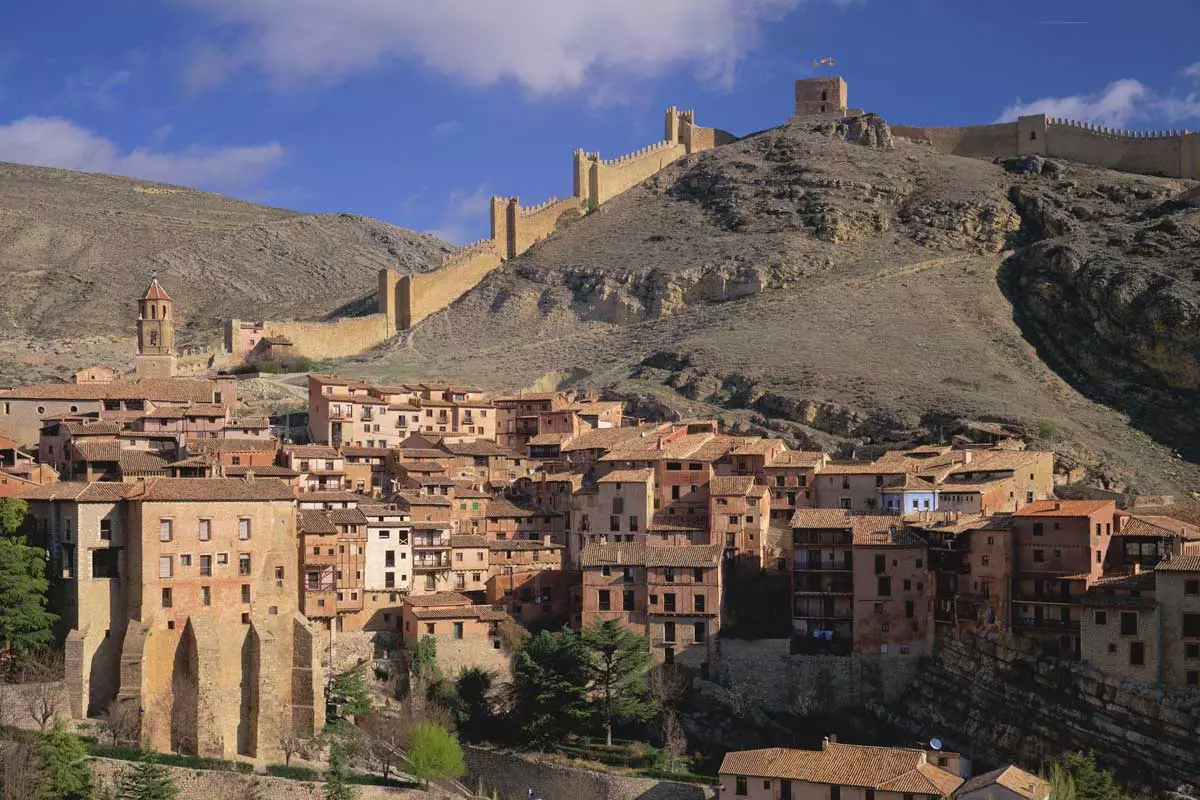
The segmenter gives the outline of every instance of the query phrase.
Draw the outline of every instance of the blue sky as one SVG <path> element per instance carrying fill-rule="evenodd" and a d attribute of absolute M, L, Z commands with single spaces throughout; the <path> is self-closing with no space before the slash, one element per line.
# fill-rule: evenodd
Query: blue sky
<path fill-rule="evenodd" d="M 487 197 L 517 194 L 529 205 L 571 192 L 570 158 L 575 146 L 613 157 L 660 139 L 665 105 L 696 109 L 698 122 L 742 134 L 783 123 L 790 112 L 792 80 L 813 74 L 812 58 L 832 55 L 850 86 L 851 103 L 907 124 L 981 124 L 1030 109 L 1119 127 L 1200 129 L 1200 3 L 1196 0 L 660 0 L 113 0 L 6 4 L 0 29 L 0 159 L 114 173 L 191 185 L 259 202 L 316 212 L 352 211 L 463 242 L 487 235 Z"/>

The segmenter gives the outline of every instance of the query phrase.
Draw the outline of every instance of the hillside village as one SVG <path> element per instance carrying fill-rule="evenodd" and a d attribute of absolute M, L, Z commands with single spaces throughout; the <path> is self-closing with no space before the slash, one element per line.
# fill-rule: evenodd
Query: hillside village
<path fill-rule="evenodd" d="M 277 760 L 289 735 L 314 737 L 326 729 L 329 681 L 363 663 L 408 663 L 430 645 L 443 675 L 477 668 L 508 677 L 530 632 L 594 629 L 607 621 L 634 635 L 650 669 L 668 669 L 699 685 L 734 686 L 755 678 L 746 647 L 779 642 L 779 664 L 817 666 L 826 674 L 871 669 L 870 704 L 895 709 L 950 648 L 1005 648 L 1162 697 L 1179 698 L 1182 730 L 1194 727 L 1200 695 L 1200 527 L 1170 516 L 1170 500 L 1070 489 L 1078 478 L 1007 425 L 968 423 L 945 442 L 857 455 L 791 449 L 783 439 L 729 433 L 711 419 L 634 419 L 621 402 L 574 391 L 521 392 L 497 397 L 459 383 L 376 385 L 323 372 L 307 375 L 307 426 L 246 411 L 236 375 L 176 376 L 173 298 L 156 279 L 137 300 L 138 356 L 134 380 L 100 367 L 81 371 L 72 383 L 28 385 L 0 392 L 0 495 L 28 503 L 24 535 L 48 554 L 49 572 L 62 583 L 58 606 L 68 715 L 79 722 L 118 715 L 138 720 L 132 739 L 151 749 L 223 759 Z M 718 768 L 721 795 L 731 797 L 838 796 L 843 787 L 904 796 L 983 798 L 1002 787 L 1029 800 L 1046 800 L 1043 763 L 995 763 L 997 751 L 949 728 L 945 740 L 976 759 L 936 744 L 891 748 L 826 740 L 817 750 L 751 749 L 728 752 Z M 1179 782 L 1198 772 L 1193 752 L 1156 777 Z M 1151 716 L 1123 719 L 1131 737 L 1158 724 Z M 762 676 L 762 692 L 778 695 L 798 690 Z M 1174 744 L 1159 732 L 1136 756 Z M 1108 739 L 1081 745 L 1110 754 Z M 811 695 L 837 691 L 813 683 Z"/>

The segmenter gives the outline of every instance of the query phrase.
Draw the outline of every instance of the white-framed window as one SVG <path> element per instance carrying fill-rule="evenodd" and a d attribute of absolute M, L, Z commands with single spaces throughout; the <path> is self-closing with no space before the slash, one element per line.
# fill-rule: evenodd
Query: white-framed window
<path fill-rule="evenodd" d="M 251 537 L 251 520 L 248 518 L 239 518 L 238 523 L 239 540 L 249 540 Z"/>
<path fill-rule="evenodd" d="M 169 518 L 162 518 L 160 521 L 160 528 L 159 533 L 160 541 L 167 542 L 172 541 L 173 537 L 173 520 Z"/>
<path fill-rule="evenodd" d="M 173 577 L 173 556 L 160 556 L 159 561 L 159 578 L 169 578 Z"/>
<path fill-rule="evenodd" d="M 212 520 L 207 518 L 198 520 L 198 539 L 201 541 L 207 541 L 211 540 Z"/>

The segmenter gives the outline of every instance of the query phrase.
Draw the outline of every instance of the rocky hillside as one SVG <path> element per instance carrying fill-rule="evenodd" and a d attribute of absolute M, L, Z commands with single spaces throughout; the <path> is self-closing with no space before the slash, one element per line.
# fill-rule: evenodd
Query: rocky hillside
<path fill-rule="evenodd" d="M 885 122 L 871 115 L 841 123 L 792 124 L 687 158 L 595 211 L 500 269 L 446 311 L 423 322 L 410 337 L 345 368 L 385 379 L 445 375 L 494 387 L 589 385 L 632 400 L 647 412 L 721 415 L 732 425 L 775 428 L 802 443 L 827 446 L 939 439 L 960 417 L 1024 425 L 1035 443 L 1053 446 L 1115 485 L 1183 491 L 1199 487 L 1197 469 L 1172 451 L 1196 452 L 1195 418 L 1180 411 L 1197 390 L 1197 277 L 1193 265 L 1199 211 L 1169 203 L 1188 184 L 1054 162 L 997 164 L 939 154 L 925 146 L 892 139 Z"/>
<path fill-rule="evenodd" d="M 309 215 L 251 204 L 196 190 L 101 175 L 0 163 L 0 312 L 0 383 L 56 374 L 79 365 L 101 361 L 120 365 L 131 358 L 133 301 L 155 272 L 176 300 L 183 327 L 178 337 L 181 345 L 217 342 L 222 318 L 319 318 L 372 292 L 378 268 L 388 264 L 421 270 L 433 268 L 452 247 L 434 238 L 354 215 Z"/>

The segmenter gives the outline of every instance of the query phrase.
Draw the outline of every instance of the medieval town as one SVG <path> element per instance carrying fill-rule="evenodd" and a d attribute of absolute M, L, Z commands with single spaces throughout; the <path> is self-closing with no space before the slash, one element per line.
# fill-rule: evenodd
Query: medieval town
<path fill-rule="evenodd" d="M 609 61 L 656 68 L 658 55 L 595 56 L 557 79 L 525 83 L 516 56 L 557 57 L 530 44 L 494 72 L 438 66 L 445 57 L 487 58 L 552 17 L 511 9 L 523 31 L 498 18 L 482 43 L 416 58 L 428 70 L 487 92 L 521 88 L 524 106 L 588 84 L 587 114 L 530 116 L 552 133 L 611 130 L 635 117 L 643 146 L 612 157 L 576 146 L 546 170 L 570 192 L 530 206 L 475 176 L 450 195 L 443 226 L 410 230 L 358 214 L 289 212 L 272 192 L 223 197 L 202 176 L 222 149 L 195 143 L 168 154 L 171 121 L 129 152 L 57 115 L 0 123 L 0 622 L 0 800 L 1031 800 L 1190 800 L 1200 797 L 1200 367 L 1199 361 L 1200 133 L 1146 126 L 1199 116 L 1200 63 L 1175 71 L 1190 93 L 1118 79 L 1102 95 L 1015 102 L 985 125 L 903 125 L 856 107 L 831 55 L 780 81 L 773 61 L 755 74 L 785 98 L 766 129 L 734 135 L 676 104 L 650 119 L 615 87 L 583 80 Z M 206 49 L 186 75 L 193 103 L 247 65 L 303 48 L 320 61 L 316 72 L 283 75 L 259 64 L 272 93 L 337 83 L 339 69 L 388 69 L 411 43 L 323 53 L 345 24 L 366 41 L 401 36 L 375 15 L 399 3 L 359 4 L 344 18 L 307 3 L 277 36 Z M 370 128 L 470 165 L 477 154 L 448 140 L 485 128 L 492 167 L 533 175 L 510 108 L 480 106 L 429 127 L 390 119 L 377 91 Z M 724 0 L 683 17 L 738 32 L 703 50 L 705 82 L 732 71 L 716 56 L 777 1 L 731 11 Z M 300 152 L 281 146 L 237 147 L 215 173 L 225 181 Z M 253 1 L 212 4 L 224 36 L 277 24 Z M 354 162 L 353 144 L 336 161 L 356 192 L 399 175 L 399 167 Z M 108 114 L 133 70 L 93 87 L 94 75 L 68 81 Z M 602 0 L 558 55 L 575 57 L 615 5 Z M 939 122 L 950 90 L 929 82 L 913 106 Z M 729 115 L 739 97 L 707 87 L 692 93 Z M 404 214 L 431 204 L 414 186 Z M 1048 20 L 1057 29 L 1086 27 L 1088 20 Z M 10 63 L 0 29 L 0 83 Z M 461 247 L 476 223 L 489 235 Z M 886 103 L 884 82 L 863 95 Z"/>

